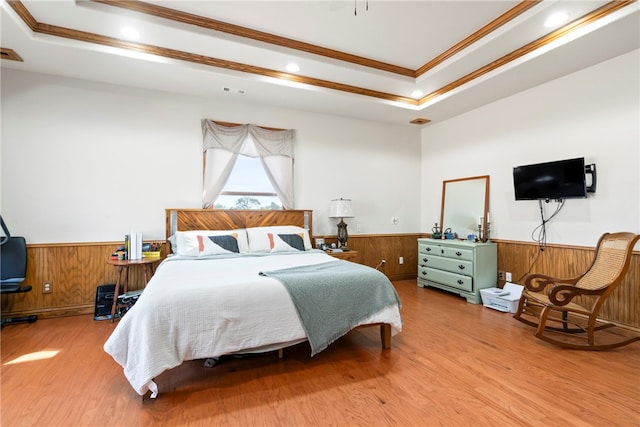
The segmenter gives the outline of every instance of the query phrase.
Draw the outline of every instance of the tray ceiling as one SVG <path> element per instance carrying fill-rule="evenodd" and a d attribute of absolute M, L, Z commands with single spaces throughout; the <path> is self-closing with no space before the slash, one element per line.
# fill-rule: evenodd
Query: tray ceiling
<path fill-rule="evenodd" d="M 239 102 L 248 102 L 416 126 L 427 126 L 633 50 L 640 48 L 640 14 L 637 1 L 365 1 L 112 1 L 108 0 L 2 1 L 1 20 L 2 67 Z M 546 28 L 544 22 L 556 11 L 567 15 L 566 21 Z M 139 38 L 122 35 L 122 28 L 135 29 Z M 300 68 L 296 71 L 286 70 L 293 63 Z"/>

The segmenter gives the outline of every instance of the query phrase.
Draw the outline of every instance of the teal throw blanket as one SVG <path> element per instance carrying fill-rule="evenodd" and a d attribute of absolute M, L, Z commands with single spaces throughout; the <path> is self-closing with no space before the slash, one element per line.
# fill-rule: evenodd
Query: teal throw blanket
<path fill-rule="evenodd" d="M 260 275 L 271 277 L 280 281 L 288 291 L 296 308 L 303 327 L 310 343 L 312 356 L 323 350 L 331 343 L 345 334 L 371 315 L 391 306 L 400 305 L 400 301 L 395 289 L 387 277 L 376 269 L 363 265 L 341 260 L 337 260 L 320 264 L 260 272 Z"/>

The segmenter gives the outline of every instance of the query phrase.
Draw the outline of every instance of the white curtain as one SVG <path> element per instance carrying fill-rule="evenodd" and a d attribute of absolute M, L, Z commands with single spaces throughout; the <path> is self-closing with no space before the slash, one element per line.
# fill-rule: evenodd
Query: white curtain
<path fill-rule="evenodd" d="M 283 205 L 284 209 L 294 209 L 293 178 L 293 146 L 294 130 L 273 131 L 249 124 L 231 127 L 219 125 L 212 120 L 202 119 L 203 139 L 203 150 L 205 158 L 203 194 L 203 208 L 211 208 L 227 182 L 239 154 L 251 157 L 259 157 L 268 177 Z"/>

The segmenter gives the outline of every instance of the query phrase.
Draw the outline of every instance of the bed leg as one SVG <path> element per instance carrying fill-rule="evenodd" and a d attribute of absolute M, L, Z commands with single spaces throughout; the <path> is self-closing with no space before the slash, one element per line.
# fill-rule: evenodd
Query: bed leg
<path fill-rule="evenodd" d="M 279 359 L 283 359 L 284 355 L 283 354 L 283 348 L 279 348 L 281 349 L 278 349 L 278 357 Z"/>
<path fill-rule="evenodd" d="M 382 345 L 383 349 L 390 349 L 391 347 L 391 325 L 389 324 L 381 324 L 380 327 L 380 333 Z"/>

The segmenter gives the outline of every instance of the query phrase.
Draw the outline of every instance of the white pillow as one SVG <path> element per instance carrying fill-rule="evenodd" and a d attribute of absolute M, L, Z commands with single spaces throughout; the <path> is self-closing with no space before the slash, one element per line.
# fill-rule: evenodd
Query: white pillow
<path fill-rule="evenodd" d="M 179 255 L 190 256 L 201 256 L 225 253 L 248 253 L 247 235 L 245 229 L 236 229 L 234 230 L 198 230 L 180 231 L 176 232 L 176 244 L 177 248 L 175 252 Z"/>
<path fill-rule="evenodd" d="M 266 252 L 299 251 L 300 249 L 296 248 L 287 237 L 282 237 L 279 235 L 299 235 L 302 239 L 305 251 L 312 249 L 311 243 L 308 230 L 304 228 L 296 226 L 272 226 L 268 227 L 255 227 L 246 229 L 249 245 L 249 251 L 253 253 L 258 252 Z"/>

